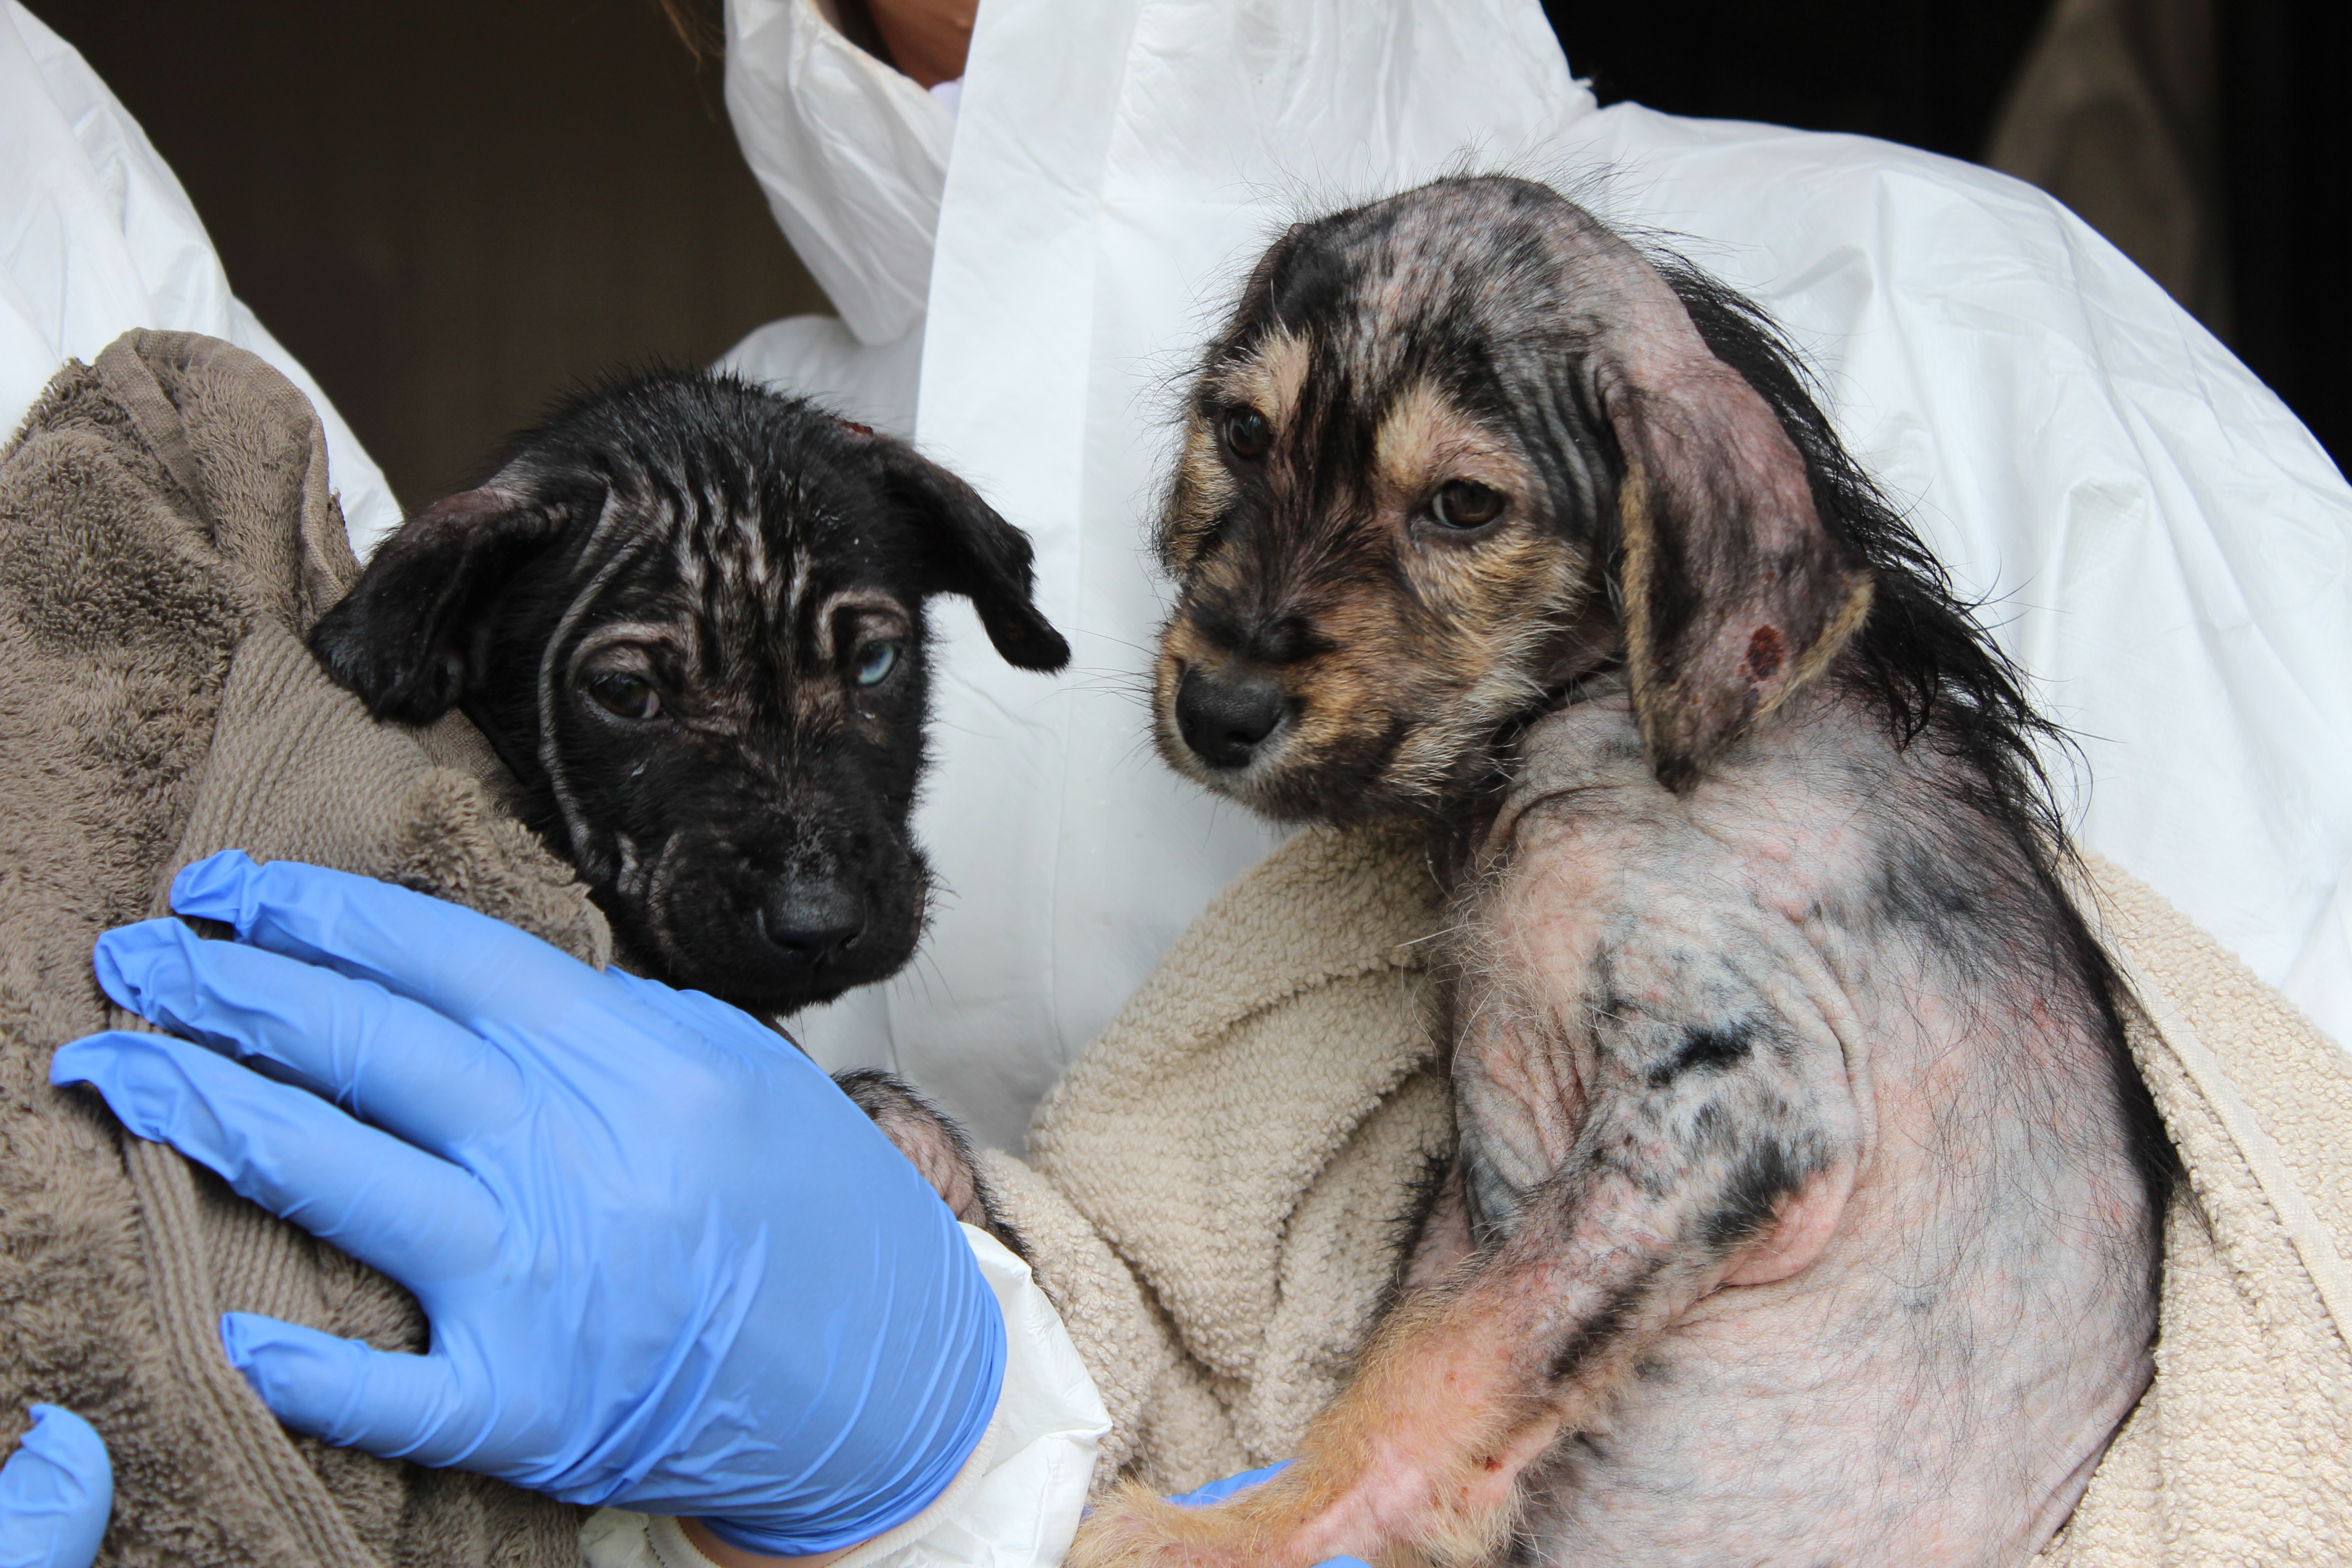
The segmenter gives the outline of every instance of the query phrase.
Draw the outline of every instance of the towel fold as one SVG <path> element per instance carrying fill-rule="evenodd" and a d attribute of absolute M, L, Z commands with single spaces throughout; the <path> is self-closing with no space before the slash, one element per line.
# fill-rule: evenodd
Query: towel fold
<path fill-rule="evenodd" d="M 116 1477 L 116 1506 L 101 1562 L 210 1568 L 577 1568 L 578 1511 L 479 1478 L 388 1462 L 287 1433 L 226 1362 L 215 1328 L 222 1310 L 262 1311 L 391 1349 L 422 1349 L 425 1325 L 404 1290 L 246 1202 L 166 1148 L 126 1137 L 94 1097 L 47 1084 L 48 1058 L 59 1043 L 104 1027 L 144 1026 L 109 1005 L 90 973 L 91 943 L 105 928 L 163 912 L 170 877 L 186 862 L 227 846 L 384 877 L 509 920 L 593 962 L 611 952 L 604 922 L 572 876 L 502 810 L 488 746 L 460 720 L 418 734 L 376 725 L 314 665 L 299 637 L 356 574 L 315 414 L 299 391 L 256 355 L 191 334 L 135 331 L 58 375 L 0 458 L 0 1438 L 12 1439 L 35 1399 L 74 1408 L 108 1441 Z"/>

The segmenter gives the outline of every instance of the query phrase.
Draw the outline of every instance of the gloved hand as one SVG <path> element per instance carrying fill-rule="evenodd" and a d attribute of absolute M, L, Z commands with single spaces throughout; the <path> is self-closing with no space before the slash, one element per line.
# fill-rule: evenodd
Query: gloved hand
<path fill-rule="evenodd" d="M 1168 1499 L 1170 1502 L 1187 1507 L 1201 1507 L 1224 1501 L 1236 1493 L 1268 1480 L 1288 1467 L 1289 1460 L 1238 1474 Z M 1370 1568 L 1369 1564 L 1352 1557 L 1339 1557 L 1323 1561 L 1316 1568 Z"/>
<path fill-rule="evenodd" d="M 95 1558 L 110 1515 L 112 1490 L 110 1461 L 101 1438 L 81 1417 L 58 1406 L 37 1404 L 29 1407 L 34 1423 L 0 1471 L 0 1568 L 88 1568 Z"/>
<path fill-rule="evenodd" d="M 94 956 L 100 984 L 127 1009 L 213 1049 L 155 1035 L 108 1032 L 59 1049 L 52 1079 L 93 1084 L 133 1133 L 170 1142 L 247 1195 L 408 1287 L 431 1321 L 429 1354 L 393 1354 L 268 1318 L 229 1313 L 221 1329 L 229 1357 L 287 1426 L 373 1453 L 488 1474 L 571 1502 L 700 1516 L 730 1543 L 772 1555 L 811 1554 L 863 1541 L 918 1513 L 950 1484 L 992 1418 L 1005 1352 L 999 1310 L 950 1213 L 915 1171 L 813 1063 L 757 1020 L 708 996 L 588 967 L 522 931 L 453 905 L 363 878 L 228 852 L 188 867 L 173 884 L 173 909 L 230 924 L 236 942 L 205 942 L 177 920 L 151 921 L 107 933 Z"/>

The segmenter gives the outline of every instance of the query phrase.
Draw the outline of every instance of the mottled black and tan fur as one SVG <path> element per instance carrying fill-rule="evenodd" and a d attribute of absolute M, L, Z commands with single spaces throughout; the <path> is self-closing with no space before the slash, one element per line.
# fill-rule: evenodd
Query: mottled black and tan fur
<path fill-rule="evenodd" d="M 1555 192 L 1517 180 L 1463 178 L 1291 228 L 1258 265 L 1197 380 L 1160 542 L 1178 592 L 1156 671 L 1157 738 L 1178 769 L 1273 816 L 1337 821 L 1401 815 L 1424 823 L 1457 920 L 1442 942 L 1460 1150 L 1401 1266 L 1398 1301 L 1288 1472 L 1224 1508 L 1175 1511 L 1132 1492 L 1087 1523 L 1072 1563 L 1309 1565 L 1342 1553 L 1381 1563 L 2023 1563 L 2051 1537 L 2148 1378 L 2168 1151 L 2123 1045 L 2113 973 L 2060 884 L 2064 839 L 2034 752 L 2053 733 L 1915 537 L 1843 451 L 1769 324 L 1739 299 L 1677 262 L 1654 263 Z"/>

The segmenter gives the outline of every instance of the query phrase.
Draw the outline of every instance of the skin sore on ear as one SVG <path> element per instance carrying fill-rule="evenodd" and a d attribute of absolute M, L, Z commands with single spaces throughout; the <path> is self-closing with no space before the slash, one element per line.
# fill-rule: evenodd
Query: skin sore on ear
<path fill-rule="evenodd" d="M 1727 373 L 1700 381 L 1698 396 L 1676 387 L 1683 408 L 1667 416 L 1686 428 L 1664 437 L 1666 460 L 1694 470 L 1717 468 L 1748 481 L 1726 494 L 1711 472 L 1684 473 L 1678 486 L 1664 487 L 1645 459 L 1644 416 L 1625 406 L 1614 413 L 1626 469 L 1619 491 L 1627 663 L 1644 746 L 1661 783 L 1677 793 L 1691 786 L 1720 749 L 1819 677 L 1867 617 L 1871 580 L 1821 529 L 1803 479 L 1802 460 L 1751 388 L 1725 384 Z M 1706 438 L 1707 421 L 1719 416 L 1737 426 L 1767 419 L 1772 426 L 1751 439 Z"/>

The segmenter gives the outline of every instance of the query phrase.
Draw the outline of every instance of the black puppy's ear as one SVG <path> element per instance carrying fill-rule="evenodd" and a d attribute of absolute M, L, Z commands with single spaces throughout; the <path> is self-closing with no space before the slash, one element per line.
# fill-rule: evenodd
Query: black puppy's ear
<path fill-rule="evenodd" d="M 886 493 L 919 528 L 928 545 L 924 593 L 951 593 L 969 597 L 995 648 L 1011 665 L 1026 669 L 1053 672 L 1066 667 L 1071 650 L 1034 604 L 1033 547 L 1026 534 L 1011 525 L 961 479 L 891 437 L 864 434 L 880 458 Z"/>
<path fill-rule="evenodd" d="M 424 725 L 440 718 L 466 695 L 475 616 L 523 561 L 562 535 L 564 514 L 507 491 L 483 488 L 446 498 L 407 521 L 380 546 L 351 592 L 315 624 L 307 641 L 332 679 L 362 698 L 373 718 Z"/>

